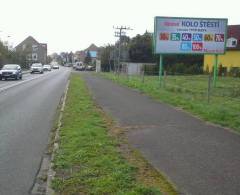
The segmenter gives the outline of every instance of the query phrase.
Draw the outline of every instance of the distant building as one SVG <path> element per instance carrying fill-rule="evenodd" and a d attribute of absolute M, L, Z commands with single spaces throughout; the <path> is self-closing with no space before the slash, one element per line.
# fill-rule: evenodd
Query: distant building
<path fill-rule="evenodd" d="M 81 61 L 83 62 L 86 56 L 88 51 L 89 51 L 90 54 L 93 62 L 97 60 L 96 59 L 98 58 L 99 50 L 99 46 L 98 48 L 95 44 L 91 44 L 88 48 L 84 49 L 85 50 L 75 52 L 75 58 L 77 61 Z"/>
<path fill-rule="evenodd" d="M 223 69 L 225 69 L 225 72 L 229 72 L 232 68 L 240 68 L 240 25 L 229 25 L 227 31 L 227 36 L 226 53 L 223 55 L 219 55 L 218 58 L 218 66 L 222 66 Z M 215 61 L 215 59 L 214 55 L 204 55 L 204 70 L 209 70 L 209 72 L 212 72 L 213 68 L 213 65 Z"/>
<path fill-rule="evenodd" d="M 47 62 L 47 44 L 45 43 L 40 43 L 37 41 L 31 36 L 28 37 L 18 45 L 15 47 L 16 51 L 25 55 L 26 55 L 26 57 L 29 65 L 30 64 L 35 63 L 35 62 L 39 62 L 43 64 L 46 64 Z"/>
<path fill-rule="evenodd" d="M 78 62 L 79 61 L 83 62 L 86 56 L 85 52 L 83 51 L 76 51 L 75 54 L 75 58 Z"/>
<path fill-rule="evenodd" d="M 91 44 L 89 47 L 84 50 L 86 55 L 89 50 L 92 59 L 96 59 L 98 55 L 99 48 L 94 44 Z"/>

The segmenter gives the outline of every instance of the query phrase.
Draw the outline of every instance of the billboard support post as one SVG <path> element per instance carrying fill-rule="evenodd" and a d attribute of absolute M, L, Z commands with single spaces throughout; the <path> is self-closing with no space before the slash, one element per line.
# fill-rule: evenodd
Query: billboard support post
<path fill-rule="evenodd" d="M 217 78 L 218 72 L 218 56 L 216 53 L 215 57 L 214 70 L 214 76 L 213 80 L 214 84 L 214 87 L 216 87 Z"/>
<path fill-rule="evenodd" d="M 197 55 L 210 54 L 215 56 L 214 69 L 213 86 L 216 87 L 217 78 L 218 70 L 218 54 L 225 54 L 226 48 L 227 31 L 227 27 L 228 19 L 224 18 L 198 18 L 176 17 L 162 17 L 156 16 L 154 20 L 154 37 L 153 39 L 154 53 L 160 55 L 159 64 L 159 81 L 160 87 L 162 87 L 163 77 L 163 66 L 162 62 L 163 58 L 163 55 L 174 54 L 186 54 Z"/>
<path fill-rule="evenodd" d="M 162 72 L 163 74 L 163 62 L 162 64 L 163 60 L 163 56 L 164 55 L 160 54 L 159 61 L 159 83 L 161 88 L 162 86 L 162 74 L 163 76 Z"/>

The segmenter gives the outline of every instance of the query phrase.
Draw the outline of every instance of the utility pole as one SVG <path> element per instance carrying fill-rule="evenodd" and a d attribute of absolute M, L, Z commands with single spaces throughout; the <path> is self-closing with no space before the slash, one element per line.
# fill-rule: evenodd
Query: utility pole
<path fill-rule="evenodd" d="M 112 27 L 116 30 L 115 33 L 115 37 L 119 37 L 119 45 L 118 56 L 117 71 L 118 73 L 120 68 L 121 54 L 121 46 L 122 36 L 125 36 L 126 34 L 126 32 L 124 31 L 130 30 L 134 30 L 129 27 L 123 26 L 118 27 L 118 26 L 116 27 Z"/>

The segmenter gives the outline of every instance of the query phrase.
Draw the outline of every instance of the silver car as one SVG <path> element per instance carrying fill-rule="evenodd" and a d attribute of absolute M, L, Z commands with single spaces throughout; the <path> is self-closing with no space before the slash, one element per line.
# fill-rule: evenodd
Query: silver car
<path fill-rule="evenodd" d="M 30 69 L 31 73 L 31 74 L 36 72 L 39 73 L 43 74 L 44 72 L 43 65 L 40 63 L 35 63 L 33 64 L 32 65 Z"/>
<path fill-rule="evenodd" d="M 47 65 L 47 64 L 43 66 L 43 70 L 46 71 L 51 71 L 52 68 L 51 65 Z"/>
<path fill-rule="evenodd" d="M 2 69 L 0 71 L 0 80 L 4 79 L 6 80 L 10 78 L 12 78 L 16 80 L 22 79 L 22 71 L 20 65 L 14 64 L 8 64 L 4 65 Z"/>

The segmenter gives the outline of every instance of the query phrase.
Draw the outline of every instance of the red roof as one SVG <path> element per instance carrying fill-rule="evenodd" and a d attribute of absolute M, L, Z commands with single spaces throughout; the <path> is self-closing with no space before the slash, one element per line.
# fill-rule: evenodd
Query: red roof
<path fill-rule="evenodd" d="M 227 48 L 227 50 L 240 50 L 240 25 L 228 25 L 227 36 L 229 38 L 233 38 L 237 39 L 237 46 L 233 48 Z"/>

